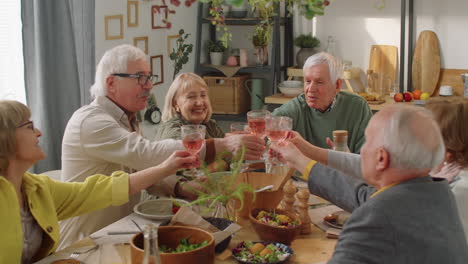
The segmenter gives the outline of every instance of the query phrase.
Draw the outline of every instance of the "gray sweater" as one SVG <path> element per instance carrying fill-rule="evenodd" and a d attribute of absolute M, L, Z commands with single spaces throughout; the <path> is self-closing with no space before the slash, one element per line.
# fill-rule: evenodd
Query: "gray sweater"
<path fill-rule="evenodd" d="M 376 189 L 370 186 L 360 179 L 359 162 L 353 161 L 354 166 L 346 166 L 342 168 L 347 175 L 337 170 L 318 164 L 313 167 L 309 175 L 309 188 L 310 192 L 326 199 L 352 213 L 340 235 L 334 254 L 328 264 L 343 263 L 365 263 L 386 264 L 421 263 L 428 264 L 451 263 L 468 264 L 468 248 L 453 195 L 446 181 L 429 177 L 416 178 L 399 184 L 388 189 L 371 198 Z M 349 155 L 347 159 L 341 159 L 341 165 L 351 164 L 351 160 L 361 157 Z M 336 165 L 334 158 L 329 158 L 330 165 Z M 335 153 L 330 153 L 328 157 L 332 157 Z"/>

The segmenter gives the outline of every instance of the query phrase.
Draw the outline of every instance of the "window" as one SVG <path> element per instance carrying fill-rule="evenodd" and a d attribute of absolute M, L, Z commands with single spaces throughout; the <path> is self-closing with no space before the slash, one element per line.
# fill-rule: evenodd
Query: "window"
<path fill-rule="evenodd" d="M 23 103 L 26 103 L 24 76 L 23 45 L 22 40 L 21 4 L 21 1 L 17 0 L 1 0 L 0 3 L 0 99 L 6 99 L 17 100 Z"/>

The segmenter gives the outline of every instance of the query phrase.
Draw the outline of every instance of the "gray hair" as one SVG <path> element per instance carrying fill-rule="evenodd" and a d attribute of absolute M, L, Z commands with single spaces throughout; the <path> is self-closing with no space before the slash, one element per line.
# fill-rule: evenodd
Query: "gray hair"
<path fill-rule="evenodd" d="M 380 130 L 380 134 L 383 146 L 390 154 L 390 167 L 401 169 L 431 169 L 441 164 L 444 158 L 445 152 L 445 146 L 440 129 L 430 111 L 421 107 L 409 106 L 394 106 L 395 111 Z"/>
<path fill-rule="evenodd" d="M 128 66 L 129 62 L 141 60 L 147 60 L 147 56 L 143 51 L 138 48 L 128 44 L 124 44 L 115 47 L 105 52 L 103 56 L 97 66 L 94 84 L 90 87 L 90 93 L 92 98 L 95 98 L 99 96 L 107 96 L 106 80 L 109 75 L 116 73 L 126 73 Z"/>
<path fill-rule="evenodd" d="M 304 63 L 303 70 L 305 70 L 314 66 L 324 64 L 328 65 L 330 74 L 331 81 L 335 84 L 338 79 L 343 79 L 343 65 L 340 61 L 339 59 L 328 53 L 324 52 L 320 52 L 313 55 L 307 58 L 306 62 Z"/>

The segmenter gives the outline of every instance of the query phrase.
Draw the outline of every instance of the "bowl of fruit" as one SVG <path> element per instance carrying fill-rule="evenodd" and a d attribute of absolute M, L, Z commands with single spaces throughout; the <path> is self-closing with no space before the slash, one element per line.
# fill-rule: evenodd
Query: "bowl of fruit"
<path fill-rule="evenodd" d="M 275 242 L 263 242 L 244 241 L 239 243 L 236 247 L 232 249 L 232 255 L 238 262 L 248 264 L 266 263 L 273 264 L 277 264 L 286 262 L 289 257 L 294 254 L 293 250 L 289 247 L 281 243 Z"/>
<path fill-rule="evenodd" d="M 181 199 L 169 198 L 161 198 L 154 200 L 148 200 L 141 202 L 134 206 L 133 210 L 137 214 L 141 216 L 149 219 L 158 220 L 167 220 L 171 219 L 173 215 L 177 212 L 180 207 L 189 203 L 186 201 Z"/>
<path fill-rule="evenodd" d="M 161 264 L 193 263 L 194 264 L 210 264 L 214 263 L 215 252 L 214 237 L 208 232 L 199 228 L 184 226 L 163 226 L 158 228 L 158 242 L 160 253 Z M 131 248 L 130 252 L 131 254 L 132 264 L 138 264 L 142 263 L 143 257 L 144 239 L 142 233 L 138 233 L 130 241 Z"/>
<path fill-rule="evenodd" d="M 299 234 L 300 230 L 301 222 L 298 216 L 292 213 L 283 210 L 277 209 L 262 209 L 256 208 L 251 211 L 249 218 L 252 224 L 254 229 L 261 239 L 265 241 L 274 242 L 278 242 L 289 245 L 295 238 Z"/>

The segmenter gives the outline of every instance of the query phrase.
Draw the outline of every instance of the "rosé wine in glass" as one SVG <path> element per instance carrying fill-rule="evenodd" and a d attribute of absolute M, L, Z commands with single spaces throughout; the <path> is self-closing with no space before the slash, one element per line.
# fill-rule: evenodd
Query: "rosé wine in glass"
<path fill-rule="evenodd" d="M 183 140 L 183 144 L 187 151 L 194 155 L 198 153 L 202 147 L 204 142 L 204 139 L 197 137 L 195 138 L 190 136 L 186 136 Z"/>
<path fill-rule="evenodd" d="M 267 120 L 266 127 L 268 139 L 272 142 L 280 142 L 285 140 L 289 135 L 289 133 L 292 129 L 292 124 L 293 122 L 291 118 L 283 116 L 272 116 Z M 271 153 L 272 157 L 268 157 L 272 164 L 281 165 L 285 165 L 280 163 L 277 156 L 277 153 Z"/>
<path fill-rule="evenodd" d="M 181 132 L 182 140 L 183 144 L 187 151 L 196 156 L 203 146 L 205 141 L 206 127 L 203 125 L 182 125 L 181 128 Z M 195 177 L 204 175 L 203 173 L 195 168 L 192 168 L 189 173 L 183 175 Z"/>

